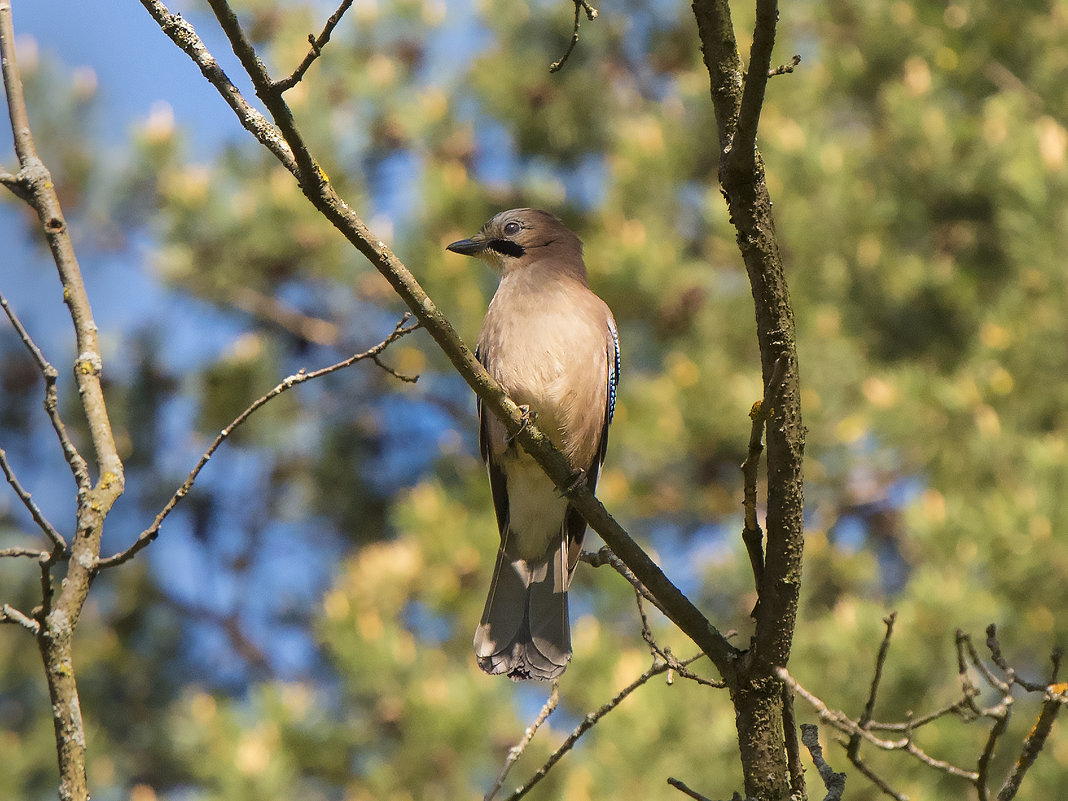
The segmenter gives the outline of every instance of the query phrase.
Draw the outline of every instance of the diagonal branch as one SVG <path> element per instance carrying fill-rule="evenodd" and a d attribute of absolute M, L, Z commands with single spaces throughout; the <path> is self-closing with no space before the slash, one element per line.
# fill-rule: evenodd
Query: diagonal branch
<path fill-rule="evenodd" d="M 670 665 L 665 662 L 656 661 L 652 666 L 619 692 L 608 702 L 594 711 L 586 715 L 580 723 L 531 778 L 526 783 L 515 790 L 505 801 L 518 801 L 540 782 L 565 754 L 570 751 L 582 736 L 605 716 L 614 709 L 633 692 L 645 684 L 652 678 L 670 670 Z"/>
<path fill-rule="evenodd" d="M 0 447 L 0 470 L 19 498 L 30 513 L 37 525 L 51 542 L 56 552 L 61 553 L 67 551 L 67 543 L 61 535 L 44 516 L 37 504 L 33 501 L 30 493 L 22 486 L 10 465 L 5 451 Z"/>
<path fill-rule="evenodd" d="M 500 789 L 512 767 L 521 756 L 541 726 L 555 710 L 559 701 L 559 680 L 553 680 L 550 695 L 536 718 L 526 730 L 520 742 L 509 750 L 506 760 L 493 785 L 485 795 L 483 801 L 491 801 Z"/>
<path fill-rule="evenodd" d="M 192 488 L 201 471 L 221 445 L 258 410 L 272 400 L 295 386 L 346 368 L 359 361 L 370 359 L 377 362 L 380 355 L 390 344 L 417 329 L 419 325 L 406 326 L 411 315 L 405 314 L 386 338 L 371 348 L 332 365 L 311 372 L 301 371 L 289 376 L 251 404 L 220 432 L 164 507 L 157 515 L 150 527 L 142 532 L 126 550 L 96 561 L 95 570 L 110 568 L 127 562 L 156 538 L 164 521 Z M 408 377 L 401 377 L 407 380 L 415 380 Z"/>
<path fill-rule="evenodd" d="M 9 623 L 19 625 L 36 635 L 40 630 L 40 623 L 8 604 L 2 604 L 0 607 L 0 623 Z"/>
<path fill-rule="evenodd" d="M 44 407 L 59 441 L 67 462 L 70 467 L 79 488 L 88 489 L 91 485 L 87 464 L 76 448 L 58 411 L 58 393 L 57 388 L 58 372 L 52 364 L 48 362 L 3 295 L 0 293 L 0 303 L 13 327 L 35 362 L 45 381 L 45 394 Z"/>
<path fill-rule="evenodd" d="M 273 88 L 279 92 L 283 92 L 294 87 L 303 77 L 312 64 L 321 54 L 322 50 L 329 41 L 333 31 L 345 13 L 352 4 L 354 0 L 343 0 L 337 9 L 328 19 L 318 38 L 309 33 L 308 40 L 311 48 L 302 61 L 289 77 L 273 82 Z"/>
<path fill-rule="evenodd" d="M 296 165 L 292 152 L 276 127 L 265 118 L 262 113 L 250 105 L 207 49 L 190 22 L 179 15 L 172 14 L 163 3 L 156 0 L 141 0 L 142 4 L 166 35 L 200 68 L 201 72 L 232 109 L 243 126 L 254 135 L 259 142 L 274 154 L 287 170 L 296 175 Z"/>
<path fill-rule="evenodd" d="M 823 752 L 818 739 L 818 727 L 812 724 L 801 724 L 802 743 L 808 750 L 827 791 L 824 801 L 840 801 L 844 793 L 846 781 L 846 773 L 837 773 L 828 765 L 823 756 Z"/>

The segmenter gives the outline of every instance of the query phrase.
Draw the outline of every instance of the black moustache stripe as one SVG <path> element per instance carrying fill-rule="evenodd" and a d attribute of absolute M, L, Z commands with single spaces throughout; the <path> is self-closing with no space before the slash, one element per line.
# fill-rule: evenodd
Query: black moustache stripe
<path fill-rule="evenodd" d="M 516 258 L 520 257 L 525 254 L 525 249 L 521 245 L 506 239 L 496 239 L 489 242 L 489 248 L 501 254 Z"/>

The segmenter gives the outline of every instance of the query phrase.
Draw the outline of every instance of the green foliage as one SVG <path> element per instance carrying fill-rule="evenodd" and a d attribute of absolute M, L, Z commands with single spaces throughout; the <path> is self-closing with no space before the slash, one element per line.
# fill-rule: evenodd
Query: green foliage
<path fill-rule="evenodd" d="M 1065 65 L 1066 3 L 1021 3 L 1011 16 L 980 3 L 836 1 L 783 7 L 775 62 L 802 54 L 796 73 L 771 79 L 759 136 L 797 316 L 807 442 L 807 545 L 803 607 L 790 669 L 802 684 L 855 717 L 863 709 L 886 613 L 899 612 L 876 719 L 926 713 L 958 697 L 954 633 L 998 623 L 1006 657 L 1030 678 L 1045 677 L 1050 649 L 1068 638 L 1066 295 L 1068 196 Z M 620 401 L 599 496 L 724 628 L 746 641 L 754 595 L 740 532 L 741 480 L 752 403 L 762 396 L 749 289 L 717 186 L 715 129 L 693 21 L 683 9 L 601 8 L 562 73 L 547 74 L 568 43 L 571 9 L 555 2 L 474 7 L 403 1 L 356 4 L 306 78 L 286 96 L 330 179 L 404 259 L 469 343 L 474 340 L 493 278 L 442 248 L 503 207 L 550 206 L 582 234 L 592 284 L 616 311 L 624 352 Z M 197 623 L 176 600 L 171 565 L 142 560 L 106 575 L 79 630 L 79 674 L 91 737 L 90 781 L 100 799 L 451 799 L 484 793 L 548 693 L 481 675 L 469 651 L 497 541 L 491 506 L 474 445 L 473 404 L 432 344 L 418 333 L 389 348 L 386 362 L 423 377 L 413 388 L 359 367 L 272 403 L 205 471 L 200 518 L 187 524 L 212 558 L 233 566 L 235 606 L 281 591 L 240 567 L 271 551 L 252 536 L 236 556 L 225 533 L 282 519 L 302 527 L 297 547 L 272 558 L 309 564 L 336 559 L 309 603 L 263 630 L 225 614 Z M 118 177 L 94 173 L 92 140 L 65 141 L 59 133 L 88 112 L 68 73 L 46 66 L 28 82 L 45 157 L 72 194 L 102 198 L 84 217 L 101 232 L 147 230 L 154 244 L 151 268 L 174 296 L 227 317 L 226 341 L 190 366 L 174 367 L 173 331 L 144 329 L 110 395 L 133 476 L 108 542 L 127 543 L 148 524 L 204 441 L 286 374 L 362 349 L 386 334 L 400 312 L 388 286 L 313 215 L 290 177 L 248 138 L 195 160 L 184 142 L 195 122 L 157 112 L 132 133 Z M 648 798 L 670 793 L 664 779 L 675 775 L 714 798 L 740 788 L 730 703 L 723 693 L 661 676 L 633 694 L 560 763 L 531 798 Z M 521 783 L 577 723 L 650 665 L 629 587 L 614 572 L 581 568 L 573 598 L 575 658 L 561 684 L 561 704 L 504 784 Z M 53 793 L 51 735 L 33 642 L 11 625 L 0 631 L 0 797 L 37 799 Z M 266 60 L 280 76 L 299 61 L 323 11 L 261 0 L 240 4 Z M 189 629 L 208 625 L 236 655 L 247 638 L 270 654 L 283 623 L 314 634 L 319 660 L 295 674 L 237 658 L 215 677 Z M 874 768 L 911 797 L 961 799 L 965 786 L 901 755 L 869 754 Z M 931 754 L 972 768 L 986 731 L 950 718 L 916 733 Z M 1068 764 L 1068 739 L 1058 729 L 1025 784 L 1028 798 L 1057 798 Z M 35 570 L 0 559 L 1 600 L 31 606 Z M 993 771 L 1001 776 L 1038 711 L 1034 699 L 1020 699 Z M 268 489 L 232 497 L 223 478 L 242 455 L 264 468 Z M 421 465 L 383 480 L 385 458 L 417 440 Z M 851 800 L 880 797 L 832 746 L 827 759 L 848 774 Z M 5 435 L 32 430 L 13 397 L 0 400 Z M 173 406 L 195 409 L 177 447 L 164 425 Z M 680 656 L 693 647 L 653 613 L 655 633 Z M 315 341 L 292 319 L 326 321 L 336 335 Z M 23 542 L 4 506 L 0 547 Z M 4 344 L 5 394 L 20 362 Z M 389 430 L 386 409 L 415 408 Z M 744 32 L 751 9 L 735 11 Z"/>

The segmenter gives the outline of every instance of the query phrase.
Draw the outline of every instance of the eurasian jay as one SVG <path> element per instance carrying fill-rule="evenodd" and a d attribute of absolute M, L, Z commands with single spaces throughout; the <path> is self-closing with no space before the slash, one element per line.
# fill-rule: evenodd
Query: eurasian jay
<path fill-rule="evenodd" d="M 476 350 L 478 359 L 509 395 L 553 442 L 592 491 L 606 452 L 609 425 L 613 417 L 620 364 L 618 334 L 609 306 L 589 289 L 580 239 L 549 212 L 526 208 L 501 212 L 488 221 L 474 237 L 448 244 L 449 251 L 481 258 L 499 273 L 500 281 L 483 323 Z M 576 568 L 587 523 L 537 464 L 507 433 L 502 423 L 478 403 L 479 448 L 487 467 L 500 537 L 500 546 L 483 615 L 473 640 L 480 669 L 516 679 L 555 679 L 563 673 L 572 655 L 568 614 L 567 592 Z"/>

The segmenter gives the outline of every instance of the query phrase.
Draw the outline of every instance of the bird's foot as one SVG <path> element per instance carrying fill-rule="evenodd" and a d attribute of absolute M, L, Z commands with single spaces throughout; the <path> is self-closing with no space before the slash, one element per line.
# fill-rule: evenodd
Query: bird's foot
<path fill-rule="evenodd" d="M 567 487 L 562 490 L 560 494 L 565 497 L 570 495 L 580 487 L 587 484 L 587 474 L 584 469 L 578 468 L 573 476 L 573 480 Z"/>
<path fill-rule="evenodd" d="M 520 428 L 513 434 L 507 434 L 504 439 L 506 447 L 511 445 L 515 440 L 519 433 L 523 431 L 530 422 L 535 422 L 537 415 L 535 411 L 531 409 L 529 405 L 521 404 L 517 406 L 520 411 L 522 420 Z"/>

